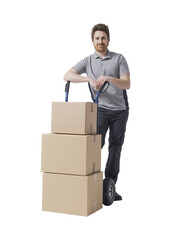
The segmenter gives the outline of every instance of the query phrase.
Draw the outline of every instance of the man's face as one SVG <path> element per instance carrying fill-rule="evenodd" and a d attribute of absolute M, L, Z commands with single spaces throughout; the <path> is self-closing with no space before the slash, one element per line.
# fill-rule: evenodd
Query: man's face
<path fill-rule="evenodd" d="M 102 53 L 106 51 L 109 44 L 109 39 L 108 41 L 107 34 L 103 31 L 96 31 L 94 35 L 93 44 L 96 51 Z"/>

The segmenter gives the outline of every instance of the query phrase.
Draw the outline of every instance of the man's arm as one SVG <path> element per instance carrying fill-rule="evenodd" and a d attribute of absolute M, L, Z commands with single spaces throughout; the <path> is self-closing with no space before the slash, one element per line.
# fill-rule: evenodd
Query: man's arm
<path fill-rule="evenodd" d="M 93 86 L 95 90 L 99 90 L 99 89 L 101 85 L 97 83 L 97 81 L 93 79 L 88 77 L 82 76 L 79 74 L 78 74 L 76 70 L 72 68 L 73 69 L 71 69 L 64 75 L 63 79 L 66 81 L 70 81 L 76 83 L 88 82 Z"/>
<path fill-rule="evenodd" d="M 117 78 L 106 76 L 100 76 L 97 81 L 100 85 L 103 85 L 105 81 L 111 82 L 119 88 L 124 89 L 129 89 L 130 87 L 130 76 L 128 73 L 127 75 L 123 75 L 119 78 Z"/>
<path fill-rule="evenodd" d="M 90 80 L 88 77 L 80 76 L 75 69 L 71 69 L 65 74 L 63 79 L 66 81 L 70 81 L 76 83 L 89 82 Z"/>

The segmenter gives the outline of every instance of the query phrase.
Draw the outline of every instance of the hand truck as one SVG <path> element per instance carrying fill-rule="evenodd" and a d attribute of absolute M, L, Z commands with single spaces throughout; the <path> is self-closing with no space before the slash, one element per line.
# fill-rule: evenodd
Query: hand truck
<path fill-rule="evenodd" d="M 114 202 L 115 198 L 115 183 L 113 179 L 108 177 L 103 180 L 103 203 L 105 206 L 109 206 L 110 205 Z M 99 127 L 98 110 L 98 101 L 100 93 L 102 93 L 106 91 L 110 84 L 106 81 L 97 92 L 95 97 L 94 102 L 97 103 L 97 134 L 99 134 Z M 65 87 L 65 102 L 68 102 L 68 98 L 70 85 L 70 81 L 67 81 Z"/>

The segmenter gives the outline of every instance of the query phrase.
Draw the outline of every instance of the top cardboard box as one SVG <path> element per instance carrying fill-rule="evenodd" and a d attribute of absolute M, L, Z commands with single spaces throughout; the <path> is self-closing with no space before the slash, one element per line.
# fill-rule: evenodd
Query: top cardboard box
<path fill-rule="evenodd" d="M 97 105 L 96 103 L 84 102 L 52 102 L 52 114 L 51 129 L 51 133 L 56 133 L 75 134 L 96 134 L 97 132 Z"/>

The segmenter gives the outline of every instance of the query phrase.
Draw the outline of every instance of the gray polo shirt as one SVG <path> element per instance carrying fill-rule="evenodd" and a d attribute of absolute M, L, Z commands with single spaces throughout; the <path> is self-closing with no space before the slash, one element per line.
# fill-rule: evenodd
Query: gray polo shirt
<path fill-rule="evenodd" d="M 108 51 L 106 56 L 103 60 L 102 58 L 98 56 L 96 52 L 88 57 L 85 58 L 76 64 L 76 65 L 72 68 L 76 70 L 78 74 L 81 74 L 86 73 L 88 77 L 92 78 L 96 80 L 102 75 L 107 76 L 115 77 L 116 78 L 120 78 L 120 76 L 129 74 L 129 70 L 127 62 L 123 55 L 116 53 Z M 100 94 L 99 97 L 99 107 L 111 110 L 124 110 L 128 108 L 128 103 L 127 94 L 126 90 L 121 89 L 116 86 L 112 83 L 110 83 L 110 85 L 107 90 L 106 92 Z M 92 99 L 94 100 L 96 93 L 97 93 L 91 85 L 89 85 L 89 86 L 91 93 Z"/>

